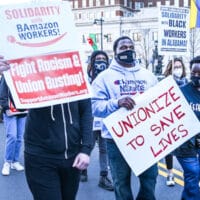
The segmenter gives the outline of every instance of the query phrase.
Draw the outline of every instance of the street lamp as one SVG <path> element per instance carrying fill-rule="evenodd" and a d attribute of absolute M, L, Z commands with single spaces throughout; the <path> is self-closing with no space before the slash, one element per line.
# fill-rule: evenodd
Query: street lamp
<path fill-rule="evenodd" d="M 101 32 L 100 31 L 101 39 L 101 50 L 103 50 L 103 23 L 105 21 L 101 18 L 99 19 L 94 19 L 94 24 L 100 24 Z"/>

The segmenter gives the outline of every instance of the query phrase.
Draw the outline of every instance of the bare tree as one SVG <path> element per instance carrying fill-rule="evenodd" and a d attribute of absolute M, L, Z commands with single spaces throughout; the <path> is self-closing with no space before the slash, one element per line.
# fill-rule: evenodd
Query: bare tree
<path fill-rule="evenodd" d="M 193 28 L 191 29 L 190 30 L 190 59 L 194 58 L 195 56 L 200 54 L 200 28 Z"/>
<path fill-rule="evenodd" d="M 150 50 L 152 49 L 151 45 L 152 46 L 150 41 L 149 40 L 150 29 L 143 29 L 141 32 L 141 40 L 139 44 L 138 45 L 138 52 L 140 56 L 141 61 L 144 65 L 145 68 L 148 69 L 150 62 Z"/>

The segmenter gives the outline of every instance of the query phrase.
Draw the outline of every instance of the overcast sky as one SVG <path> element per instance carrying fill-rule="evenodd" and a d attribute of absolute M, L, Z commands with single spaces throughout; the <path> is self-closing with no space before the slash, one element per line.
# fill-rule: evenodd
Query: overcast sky
<path fill-rule="evenodd" d="M 0 5 L 11 4 L 13 4 L 16 3 L 14 4 L 24 2 L 29 2 L 32 0 L 0 0 Z"/>
<path fill-rule="evenodd" d="M 47 1 L 51 1 L 49 0 L 0 0 L 0 5 L 14 4 L 18 3 L 27 2 L 34 2 Z M 61 1 L 59 0 L 50 0 L 53 1 Z"/>

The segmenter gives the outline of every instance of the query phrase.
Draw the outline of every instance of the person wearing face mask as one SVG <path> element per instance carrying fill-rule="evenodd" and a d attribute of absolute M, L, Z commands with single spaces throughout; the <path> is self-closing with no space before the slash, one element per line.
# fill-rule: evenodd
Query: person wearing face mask
<path fill-rule="evenodd" d="M 188 82 L 187 78 L 186 77 L 186 68 L 181 58 L 174 58 L 172 61 L 171 59 L 167 65 L 166 69 L 164 73 L 165 78 L 166 77 L 170 75 L 173 75 L 174 79 L 179 86 L 182 86 Z"/>
<path fill-rule="evenodd" d="M 94 118 L 93 125 L 93 148 L 95 145 L 96 141 L 98 142 L 99 152 L 99 157 L 100 173 L 100 177 L 99 181 L 98 186 L 104 189 L 109 191 L 113 191 L 114 190 L 112 182 L 108 177 L 108 164 L 106 148 L 106 143 L 105 139 L 101 137 L 101 127 L 102 121 L 101 123 L 101 118 Z M 90 62 L 89 62 L 87 71 L 90 83 L 92 83 L 95 78 L 103 71 L 107 69 L 109 65 L 109 60 L 108 56 L 105 51 L 98 50 L 93 52 L 90 58 Z M 82 182 L 86 182 L 88 180 L 88 176 L 87 169 L 81 171 L 80 181 Z"/>
<path fill-rule="evenodd" d="M 92 101 L 92 111 L 94 116 L 104 118 L 111 114 L 122 107 L 126 108 L 127 110 L 131 110 L 134 108 L 135 104 L 134 98 L 147 90 L 151 87 L 157 84 L 158 81 L 155 75 L 146 69 L 141 67 L 135 62 L 136 56 L 132 39 L 126 36 L 121 36 L 113 43 L 114 57 L 108 69 L 100 73 L 92 83 L 93 94 Z M 130 167 L 124 158 L 114 140 L 109 132 L 103 123 L 102 128 L 102 137 L 106 138 L 107 154 L 108 154 L 109 164 L 113 181 L 116 200 L 132 200 L 134 199 L 131 187 L 131 174 L 132 172 Z M 157 165 L 155 164 L 148 169 L 139 176 L 140 186 L 139 191 L 135 200 L 155 200 L 155 189 L 158 172 Z M 136 159 L 135 162 L 139 162 Z"/>
<path fill-rule="evenodd" d="M 200 176 L 200 133 L 198 133 L 198 134 L 183 144 L 175 150 L 175 154 L 179 162 L 183 169 L 184 175 L 184 188 L 182 194 L 182 199 L 180 200 L 199 200 L 200 198 L 200 192 L 198 184 L 199 184 Z M 180 88 L 186 99 L 194 112 L 196 116 L 199 120 L 200 122 L 200 56 L 197 56 L 191 60 L 190 65 L 191 77 L 191 81 L 187 83 L 187 84 Z M 191 125 L 192 127 L 192 123 L 191 121 Z"/>
<path fill-rule="evenodd" d="M 167 65 L 166 69 L 164 73 L 165 78 L 166 77 L 170 75 L 172 75 L 174 79 L 179 86 L 180 87 L 186 84 L 188 81 L 186 77 L 186 68 L 182 60 L 183 59 L 178 58 L 174 58 L 172 61 L 171 59 Z M 166 165 L 168 172 L 167 178 L 166 181 L 166 185 L 169 186 L 174 186 L 175 184 L 173 170 L 173 153 L 169 153 L 165 158 Z"/>

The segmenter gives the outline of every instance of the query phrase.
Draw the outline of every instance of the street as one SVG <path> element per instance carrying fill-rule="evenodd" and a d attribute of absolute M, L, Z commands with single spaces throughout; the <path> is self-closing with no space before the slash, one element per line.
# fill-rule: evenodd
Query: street
<path fill-rule="evenodd" d="M 89 199 L 94 200 L 114 200 L 114 192 L 107 191 L 102 189 L 98 187 L 99 174 L 98 151 L 98 147 L 97 144 L 92 153 L 91 158 L 91 162 L 88 171 L 88 182 L 84 183 L 80 183 L 79 191 L 77 196 L 77 200 L 84 200 Z M 10 176 L 2 176 L 0 173 L 0 200 L 31 200 L 33 199 L 26 182 L 24 172 L 17 172 L 14 170 L 12 170 Z M 181 196 L 182 187 L 183 183 L 181 169 L 174 157 L 174 168 L 176 168 L 174 171 L 176 178 L 175 177 L 176 185 L 173 187 L 168 187 L 165 185 L 166 175 L 166 166 L 162 161 L 158 163 L 159 169 L 159 174 L 157 181 L 156 192 L 156 196 L 157 200 L 179 200 Z M 0 162 L 0 170 L 1 170 L 3 163 L 5 136 L 4 130 L 3 123 L 0 123 L 0 153 L 1 157 Z M 138 191 L 138 180 L 133 174 L 132 179 L 132 185 L 134 196 L 135 197 Z M 20 161 L 23 163 L 23 150 Z"/>

